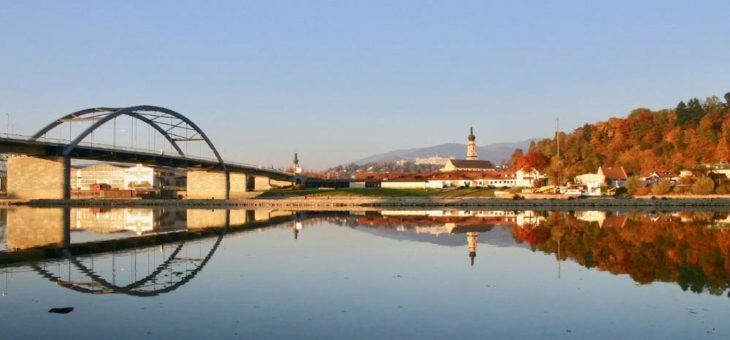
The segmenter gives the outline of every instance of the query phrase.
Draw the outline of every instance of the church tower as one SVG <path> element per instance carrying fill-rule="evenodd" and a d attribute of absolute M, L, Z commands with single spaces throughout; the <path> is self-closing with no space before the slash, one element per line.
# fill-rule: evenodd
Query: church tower
<path fill-rule="evenodd" d="M 473 133 L 473 128 L 474 127 L 470 128 L 470 133 L 468 137 L 467 151 L 466 158 L 468 160 L 478 160 L 476 143 L 475 141 L 475 137 Z"/>
<path fill-rule="evenodd" d="M 300 174 L 302 171 L 301 167 L 299 166 L 299 162 L 298 155 L 296 152 L 294 155 L 293 165 L 292 163 L 293 173 L 296 174 Z"/>

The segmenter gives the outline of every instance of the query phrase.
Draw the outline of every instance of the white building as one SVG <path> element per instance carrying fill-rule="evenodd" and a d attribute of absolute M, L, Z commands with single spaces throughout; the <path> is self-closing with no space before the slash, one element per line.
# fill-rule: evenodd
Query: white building
<path fill-rule="evenodd" d="M 155 170 L 154 168 L 141 165 L 140 163 L 135 166 L 131 167 L 124 170 L 124 188 L 129 188 L 144 187 L 149 188 L 156 187 L 157 181 L 156 182 Z"/>
<path fill-rule="evenodd" d="M 606 186 L 618 188 L 619 187 L 623 187 L 628 177 L 623 167 L 619 166 L 620 167 L 599 167 L 595 174 L 589 173 L 576 176 L 575 179 L 576 184 L 586 186 L 585 194 L 589 196 L 597 196 L 601 195 L 601 188 Z"/>
<path fill-rule="evenodd" d="M 418 157 L 415 158 L 415 164 L 418 165 L 444 165 L 451 159 L 453 159 L 453 157 L 441 157 L 437 155 L 436 156 L 428 157 L 424 158 Z"/>
<path fill-rule="evenodd" d="M 176 188 L 181 189 L 185 186 L 184 175 L 185 177 L 185 170 L 162 167 L 150 167 L 139 164 L 130 166 L 115 164 L 99 163 L 91 165 L 79 167 L 74 167 L 71 172 L 72 188 L 76 190 L 90 190 L 94 184 L 103 184 L 107 185 L 112 189 L 164 189 Z"/>

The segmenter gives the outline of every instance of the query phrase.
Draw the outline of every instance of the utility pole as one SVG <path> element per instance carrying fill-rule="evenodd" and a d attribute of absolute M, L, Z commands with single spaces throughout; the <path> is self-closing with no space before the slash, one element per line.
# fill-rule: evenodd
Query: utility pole
<path fill-rule="evenodd" d="M 560 159 L 560 132 L 559 117 L 557 117 L 556 120 L 556 137 L 557 155 L 558 169 L 557 180 L 558 194 L 560 190 L 561 180 L 561 170 L 562 165 Z"/>
<path fill-rule="evenodd" d="M 6 113 L 6 133 L 9 134 L 10 134 L 10 117 L 9 113 Z"/>
<path fill-rule="evenodd" d="M 559 124 L 559 118 L 556 118 L 556 133 L 557 151 L 557 156 L 559 160 L 560 158 L 560 143 L 559 136 L 560 138 L 559 131 L 560 131 Z"/>

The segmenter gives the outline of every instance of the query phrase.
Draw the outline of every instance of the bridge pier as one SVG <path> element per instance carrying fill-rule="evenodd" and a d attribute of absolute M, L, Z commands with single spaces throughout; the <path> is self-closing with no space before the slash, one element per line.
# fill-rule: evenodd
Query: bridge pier
<path fill-rule="evenodd" d="M 69 157 L 47 157 L 16 155 L 11 155 L 8 160 L 7 165 L 7 176 L 8 180 L 7 187 L 8 198 L 17 199 L 70 199 L 70 193 L 71 189 L 70 180 L 70 175 L 71 169 Z"/>
<path fill-rule="evenodd" d="M 251 177 L 241 173 L 230 173 L 230 187 L 229 198 L 234 199 L 242 198 L 246 198 L 248 192 L 252 191 L 249 185 L 249 178 Z"/>
<path fill-rule="evenodd" d="M 227 173 L 222 171 L 189 170 L 187 173 L 187 199 L 227 199 L 228 197 L 229 177 Z"/>
<path fill-rule="evenodd" d="M 187 199 L 238 199 L 251 197 L 251 193 L 255 191 L 264 191 L 279 187 L 289 186 L 293 182 L 272 179 L 268 177 L 260 176 L 255 176 L 242 173 L 226 173 L 219 171 L 188 170 L 187 179 Z"/>

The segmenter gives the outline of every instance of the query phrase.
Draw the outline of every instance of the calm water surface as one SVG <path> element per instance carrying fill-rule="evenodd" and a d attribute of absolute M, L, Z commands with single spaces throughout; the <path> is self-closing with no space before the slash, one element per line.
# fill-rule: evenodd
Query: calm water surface
<path fill-rule="evenodd" d="M 269 210 L 108 209 L 104 208 L 44 209 L 20 207 L 0 211 L 0 327 L 3 339 L 52 338 L 398 338 L 650 338 L 661 339 L 730 338 L 730 219 L 727 213 L 699 212 L 653 213 L 602 212 L 462 211 L 296 212 Z M 50 308 L 74 307 L 68 314 L 49 313 Z"/>

